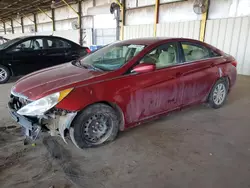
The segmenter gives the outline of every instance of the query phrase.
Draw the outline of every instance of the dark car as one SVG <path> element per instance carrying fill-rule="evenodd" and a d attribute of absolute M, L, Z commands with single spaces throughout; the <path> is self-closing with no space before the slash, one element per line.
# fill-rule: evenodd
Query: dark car
<path fill-rule="evenodd" d="M 138 125 L 146 121 L 151 120 L 175 110 L 179 110 L 194 104 L 207 103 L 213 108 L 220 108 L 225 102 L 229 93 L 236 82 L 237 73 L 236 69 L 237 63 L 233 57 L 210 45 L 195 40 L 179 38 L 164 39 L 160 38 L 147 38 L 122 41 L 106 46 L 74 63 L 74 62 L 46 69 L 26 76 L 19 80 L 12 89 L 9 107 L 13 118 L 26 129 L 26 135 L 36 138 L 37 131 L 44 127 L 49 131 L 52 136 L 60 134 L 65 141 L 65 134 L 69 133 L 72 141 L 77 147 L 82 148 L 101 145 L 115 139 L 119 131 Z"/>
<path fill-rule="evenodd" d="M 10 40 L 1 45 L 0 46 L 0 84 L 7 82 L 11 76 L 25 75 L 34 71 L 45 68 L 57 65 L 77 59 L 91 52 L 87 47 L 83 47 L 69 40 L 60 37 L 50 36 L 28 36 L 30 37 L 15 38 L 17 39 Z"/>

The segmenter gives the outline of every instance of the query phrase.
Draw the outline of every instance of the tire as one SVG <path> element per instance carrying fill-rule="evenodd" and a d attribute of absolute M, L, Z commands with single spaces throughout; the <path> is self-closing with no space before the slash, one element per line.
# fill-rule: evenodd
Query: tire
<path fill-rule="evenodd" d="M 10 70 L 6 67 L 2 65 L 0 65 L 0 84 L 4 84 L 5 83 L 9 80 L 10 76 Z"/>
<path fill-rule="evenodd" d="M 209 95 L 208 103 L 211 108 L 217 109 L 221 107 L 225 104 L 228 94 L 228 81 L 225 79 L 221 79 L 217 81 L 213 87 Z M 219 91 L 219 95 L 218 93 Z"/>
<path fill-rule="evenodd" d="M 77 115 L 75 119 L 72 124 L 72 126 L 70 129 L 70 136 L 73 143 L 79 148 L 84 149 L 82 148 L 96 147 L 112 141 L 116 138 L 119 128 L 119 120 L 115 111 L 113 108 L 107 105 L 99 103 L 100 104 L 94 104 L 88 107 Z"/>

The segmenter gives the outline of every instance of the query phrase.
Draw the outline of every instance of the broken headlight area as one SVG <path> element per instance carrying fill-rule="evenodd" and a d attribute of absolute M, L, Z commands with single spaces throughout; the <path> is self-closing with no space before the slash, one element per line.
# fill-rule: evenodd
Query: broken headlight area
<path fill-rule="evenodd" d="M 72 122 L 77 113 L 59 109 L 53 107 L 43 114 L 38 115 L 34 115 L 32 114 L 32 116 L 19 113 L 20 110 L 23 109 L 33 103 L 34 103 L 34 101 L 30 101 L 26 99 L 11 95 L 11 99 L 9 103 L 10 115 L 11 113 L 12 118 L 22 126 L 26 136 L 27 136 L 33 140 L 37 139 L 39 134 L 41 131 L 45 132 L 49 132 L 51 136 L 56 136 L 60 135 L 66 143 L 65 136 L 65 130 L 69 129 Z M 29 114 L 33 112 L 29 110 L 28 109 L 27 114 Z"/>

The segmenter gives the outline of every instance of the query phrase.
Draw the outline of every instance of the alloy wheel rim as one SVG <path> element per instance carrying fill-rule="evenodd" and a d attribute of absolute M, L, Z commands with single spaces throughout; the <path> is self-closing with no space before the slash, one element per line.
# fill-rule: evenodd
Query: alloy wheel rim
<path fill-rule="evenodd" d="M 6 70 L 5 70 L 2 68 L 0 68 L 0 81 L 4 81 L 7 77 L 7 73 Z"/>
<path fill-rule="evenodd" d="M 97 145 L 102 143 L 106 141 L 109 137 L 111 133 L 112 122 L 109 116 L 102 114 L 96 114 L 94 115 L 93 115 L 84 123 L 82 131 L 84 138 L 87 142 L 90 142 Z"/>
<path fill-rule="evenodd" d="M 224 84 L 222 83 L 221 83 L 217 85 L 213 93 L 213 100 L 216 105 L 220 105 L 224 102 L 226 95 L 226 88 Z"/>

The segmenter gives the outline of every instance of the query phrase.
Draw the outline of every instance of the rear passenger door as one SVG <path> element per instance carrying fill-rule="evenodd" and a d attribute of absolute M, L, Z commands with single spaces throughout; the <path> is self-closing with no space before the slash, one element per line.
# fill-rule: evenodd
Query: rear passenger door
<path fill-rule="evenodd" d="M 65 52 L 66 48 L 70 48 L 70 46 L 67 46 L 66 43 L 62 40 L 58 38 L 57 38 L 49 37 L 51 38 L 46 38 L 46 57 L 48 64 L 47 66 L 53 66 L 67 62 L 66 55 L 65 57 Z"/>
<path fill-rule="evenodd" d="M 218 69 L 215 65 L 217 61 L 220 61 L 220 58 L 216 57 L 212 50 L 204 46 L 201 43 L 187 42 L 183 42 L 185 41 L 179 43 L 182 53 L 182 64 L 180 68 L 179 67 L 181 78 L 181 82 L 183 86 L 182 105 L 185 106 L 190 105 L 195 103 L 204 102 L 207 98 L 211 88 L 217 79 Z"/>

